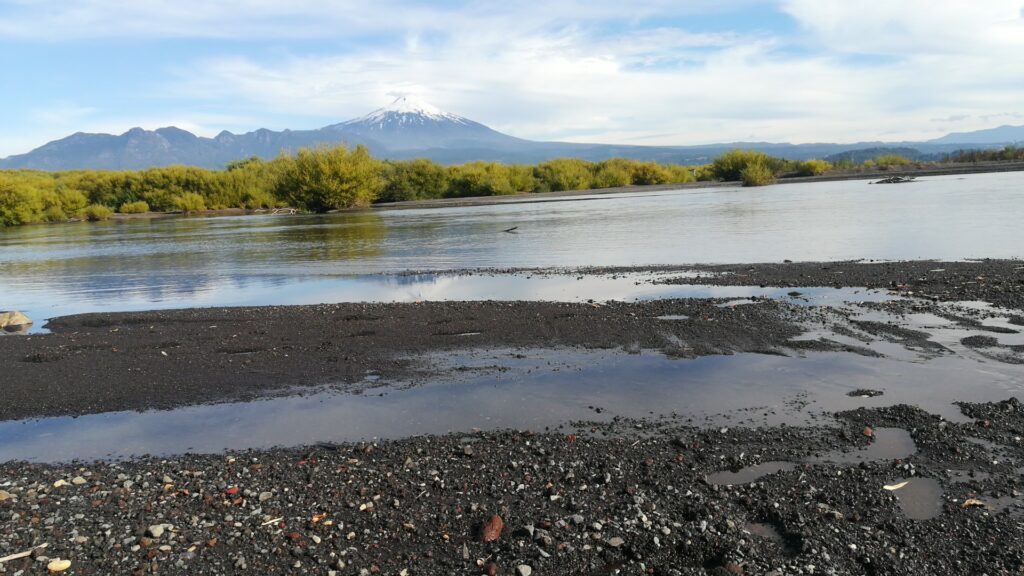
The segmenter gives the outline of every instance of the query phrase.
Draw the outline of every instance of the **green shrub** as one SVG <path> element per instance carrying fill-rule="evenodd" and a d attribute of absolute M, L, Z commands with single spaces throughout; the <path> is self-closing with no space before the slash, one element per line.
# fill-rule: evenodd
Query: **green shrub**
<path fill-rule="evenodd" d="M 533 170 L 538 181 L 539 191 L 559 191 L 584 190 L 592 188 L 593 178 L 591 168 L 592 164 L 583 160 L 567 158 L 549 160 L 539 165 Z"/>
<path fill-rule="evenodd" d="M 333 148 L 321 147 L 313 149 L 300 149 L 297 155 L 285 167 L 278 186 L 279 194 L 293 205 L 315 212 L 319 212 L 367 205 L 376 199 L 384 188 L 383 163 L 371 157 L 365 146 L 358 146 L 353 152 L 342 146 Z"/>
<path fill-rule="evenodd" d="M 766 169 L 771 173 L 772 178 L 786 168 L 786 161 L 781 159 L 771 157 L 764 153 L 755 151 L 735 149 L 725 153 L 714 160 L 710 169 L 715 179 L 727 181 L 743 180 L 743 172 L 752 165 L 758 165 L 754 172 L 760 173 Z"/>
<path fill-rule="evenodd" d="M 639 185 L 652 185 L 669 183 L 671 174 L 668 170 L 655 162 L 644 162 L 634 164 L 632 179 L 633 183 Z"/>
<path fill-rule="evenodd" d="M 911 163 L 911 161 L 905 157 L 895 154 L 884 154 L 886 155 L 881 155 L 874 158 L 873 165 L 883 169 L 894 167 L 907 165 Z M 869 162 L 865 162 L 865 166 L 867 166 Z"/>
<path fill-rule="evenodd" d="M 105 206 L 97 204 L 91 204 L 82 210 L 81 214 L 87 221 L 100 221 L 110 219 L 114 212 L 109 208 Z"/>
<path fill-rule="evenodd" d="M 744 186 L 762 186 L 771 184 L 775 182 L 775 174 L 773 170 L 765 164 L 759 162 L 755 162 L 747 165 L 742 171 L 740 178 Z"/>
<path fill-rule="evenodd" d="M 399 201 L 440 198 L 447 193 L 450 185 L 449 173 L 447 169 L 427 159 L 417 159 L 409 161 L 388 161 L 384 163 L 384 175 L 385 185 L 379 197 L 379 201 Z"/>
<path fill-rule="evenodd" d="M 174 204 L 177 209 L 187 214 L 193 212 L 203 211 L 207 209 L 205 200 L 200 194 L 189 192 L 174 197 Z"/>
<path fill-rule="evenodd" d="M 624 186 L 628 186 L 632 184 L 632 171 L 626 166 L 602 163 L 598 165 L 592 184 L 595 189 L 619 187 Z"/>
<path fill-rule="evenodd" d="M 823 174 L 832 169 L 832 165 L 827 161 L 816 159 L 812 159 L 804 161 L 797 162 L 795 168 L 796 176 L 815 176 Z"/>
<path fill-rule="evenodd" d="M 140 214 L 149 212 L 149 205 L 144 201 L 137 201 L 133 202 L 129 202 L 121 205 L 118 212 L 125 214 Z"/>

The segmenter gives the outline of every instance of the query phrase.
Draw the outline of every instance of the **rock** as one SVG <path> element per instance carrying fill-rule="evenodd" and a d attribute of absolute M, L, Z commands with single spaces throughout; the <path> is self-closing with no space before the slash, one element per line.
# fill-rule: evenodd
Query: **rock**
<path fill-rule="evenodd" d="M 874 436 L 874 432 L 872 428 L 867 426 L 863 429 L 862 434 L 866 437 L 871 438 Z"/>
<path fill-rule="evenodd" d="M 54 559 L 48 563 L 47 570 L 52 573 L 57 573 L 65 571 L 69 569 L 72 564 L 70 560 Z"/>
<path fill-rule="evenodd" d="M 622 546 L 625 542 L 623 538 L 617 536 L 611 538 L 606 542 L 610 547 L 617 548 Z"/>
<path fill-rule="evenodd" d="M 72 479 L 71 483 L 74 485 L 79 486 L 83 485 L 87 483 L 87 481 L 84 477 L 80 476 L 77 476 Z"/>
<path fill-rule="evenodd" d="M 60 488 L 68 485 L 68 481 L 61 479 L 54 482 L 53 487 L 56 488 Z"/>
<path fill-rule="evenodd" d="M 273 498 L 273 494 L 270 492 L 261 492 L 258 497 L 259 502 L 265 502 Z"/>
<path fill-rule="evenodd" d="M 485 573 L 489 576 L 497 576 L 499 571 L 498 567 L 495 563 L 491 563 L 486 566 Z"/>
<path fill-rule="evenodd" d="M 730 562 L 725 564 L 724 568 L 728 574 L 740 576 L 744 575 L 744 570 L 742 566 L 734 562 Z"/>
<path fill-rule="evenodd" d="M 499 539 L 504 527 L 504 523 L 501 517 L 497 515 L 493 515 L 484 523 L 481 533 L 481 541 L 486 542 L 490 542 Z"/>
<path fill-rule="evenodd" d="M 151 537 L 155 539 L 159 539 L 164 533 L 167 529 L 173 526 L 166 524 L 158 524 L 149 526 L 146 533 Z"/>
<path fill-rule="evenodd" d="M 26 331 L 32 324 L 32 320 L 22 313 L 18 311 L 5 311 L 0 313 L 0 329 L 10 333 L 17 333 Z"/>
<path fill-rule="evenodd" d="M 528 565 L 522 564 L 517 567 L 516 571 L 518 576 L 531 576 L 532 572 L 532 568 Z"/>
<path fill-rule="evenodd" d="M 4 490 L 0 490 L 0 502 L 4 502 L 5 501 L 13 498 L 13 495 L 12 495 L 8 492 Z"/>

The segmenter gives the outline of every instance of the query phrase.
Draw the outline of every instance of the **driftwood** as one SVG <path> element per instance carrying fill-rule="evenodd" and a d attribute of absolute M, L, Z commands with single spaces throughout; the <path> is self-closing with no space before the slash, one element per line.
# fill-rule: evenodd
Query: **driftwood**
<path fill-rule="evenodd" d="M 503 230 L 503 232 L 512 233 L 519 228 L 517 227 L 519 226 L 516 226 Z"/>
<path fill-rule="evenodd" d="M 914 181 L 916 177 L 908 176 L 892 176 L 875 182 L 877 184 L 888 184 L 909 183 Z"/>
<path fill-rule="evenodd" d="M 0 558 L 0 564 L 19 559 L 27 557 L 39 550 L 45 549 L 48 545 L 48 543 L 44 543 L 29 550 Z"/>

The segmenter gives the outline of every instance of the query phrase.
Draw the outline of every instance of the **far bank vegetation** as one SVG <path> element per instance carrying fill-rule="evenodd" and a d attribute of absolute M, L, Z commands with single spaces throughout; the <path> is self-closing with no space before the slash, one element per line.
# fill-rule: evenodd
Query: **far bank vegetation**
<path fill-rule="evenodd" d="M 0 226 L 75 220 L 105 220 L 117 213 L 177 212 L 192 213 L 231 208 L 251 210 L 273 209 L 287 206 L 314 213 L 367 206 L 373 203 L 460 197 L 484 196 L 712 181 L 736 181 L 748 186 L 764 186 L 786 177 L 817 176 L 835 169 L 887 169 L 911 164 L 907 158 L 892 154 L 881 155 L 856 166 L 835 166 L 823 160 L 792 161 L 749 150 L 731 150 L 702 166 L 663 164 L 618 158 L 595 162 L 563 157 L 531 166 L 478 161 L 449 167 L 426 159 L 397 161 L 376 159 L 363 147 L 336 146 L 302 149 L 293 155 L 283 154 L 270 161 L 253 158 L 232 162 L 223 171 L 180 166 L 134 171 L 0 171 Z M 1000 151 L 966 152 L 947 160 L 957 162 L 1024 159 L 1021 149 L 1010 147 Z"/>

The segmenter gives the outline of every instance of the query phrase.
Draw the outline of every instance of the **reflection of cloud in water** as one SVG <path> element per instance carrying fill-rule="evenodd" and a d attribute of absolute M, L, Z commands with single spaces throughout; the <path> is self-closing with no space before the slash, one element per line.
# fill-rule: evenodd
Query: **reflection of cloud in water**
<path fill-rule="evenodd" d="M 792 288 L 651 284 L 649 274 L 629 274 L 616 276 L 536 275 L 381 275 L 346 277 L 296 277 L 284 275 L 238 275 L 214 276 L 191 274 L 181 276 L 161 275 L 145 278 L 92 277 L 83 284 L 68 284 L 46 293 L 47 306 L 38 306 L 41 295 L 34 291 L 18 292 L 17 287 L 3 300 L 39 318 L 87 312 L 214 306 L 309 304 L 348 302 L 393 302 L 473 300 L 624 301 L 664 298 L 729 298 L 762 296 L 785 299 Z M 799 304 L 832 304 L 844 301 L 875 301 L 889 298 L 885 292 L 856 289 L 801 288 L 802 297 L 790 300 Z"/>
<path fill-rule="evenodd" d="M 364 295 L 378 289 L 396 294 L 394 300 L 450 298 L 466 292 L 471 298 L 503 298 L 521 293 L 523 298 L 578 299 L 574 292 L 591 290 L 581 283 L 545 282 L 526 289 L 519 284 L 506 288 L 439 278 L 398 292 L 392 286 L 405 280 L 358 285 L 350 279 L 369 274 L 482 267 L 557 267 L 803 260 L 1017 257 L 1024 242 L 1024 203 L 1019 202 L 1019 174 L 984 174 L 960 178 L 931 177 L 899 193 L 860 181 L 776 185 L 768 189 L 724 189 L 632 194 L 586 201 L 284 217 L 175 218 L 58 226 L 31 226 L 0 230 L 0 266 L 5 272 L 0 298 L 4 305 L 34 310 L 40 318 L 80 311 L 230 304 L 303 303 L 382 299 Z M 595 299 L 652 297 L 664 289 L 633 289 L 608 282 L 586 295 Z M 520 227 L 516 236 L 500 232 L 511 225 Z M 748 291 L 719 296 L 746 297 L 756 293 Z"/>
<path fill-rule="evenodd" d="M 586 351 L 526 352 L 525 360 L 500 352 L 463 356 L 440 356 L 434 359 L 449 366 L 508 366 L 510 370 L 404 389 L 380 389 L 357 395 L 325 392 L 305 397 L 289 397 L 244 403 L 198 406 L 170 411 L 130 412 L 0 423 L 0 460 L 19 459 L 48 460 L 89 459 L 147 453 L 161 454 L 302 445 L 322 441 L 346 441 L 494 428 L 541 429 L 570 421 L 674 413 L 696 417 L 699 424 L 738 423 L 738 419 L 751 419 L 752 424 L 804 423 L 813 414 L 788 402 L 799 397 L 816 412 L 910 403 L 953 420 L 965 419 L 950 402 L 967 396 L 978 401 L 998 400 L 1023 389 L 1024 366 L 987 366 L 983 373 L 976 362 L 950 356 L 917 363 L 836 353 L 815 353 L 802 358 L 747 354 L 676 360 L 649 353 L 641 355 Z M 882 389 L 886 395 L 876 398 L 849 398 L 846 393 L 856 388 Z M 588 407 L 597 405 L 605 410 L 600 416 Z M 549 361 L 566 369 L 552 371 Z"/>

